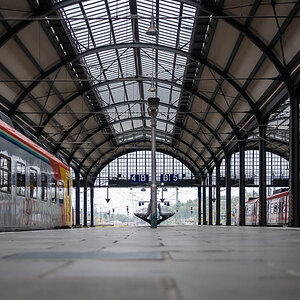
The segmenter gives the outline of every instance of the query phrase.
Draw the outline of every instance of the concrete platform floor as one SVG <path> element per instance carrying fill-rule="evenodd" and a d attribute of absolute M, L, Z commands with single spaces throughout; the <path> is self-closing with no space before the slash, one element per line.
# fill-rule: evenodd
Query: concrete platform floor
<path fill-rule="evenodd" d="M 207 226 L 160 226 L 157 230 L 146 227 L 115 227 L 23 232 L 0 233 L 0 300 L 33 300 L 37 299 L 50 300 L 70 299 L 75 300 L 111 299 L 115 300 L 158 299 L 174 300 L 183 299 L 273 299 L 300 299 L 300 230 L 284 228 L 225 227 Z"/>

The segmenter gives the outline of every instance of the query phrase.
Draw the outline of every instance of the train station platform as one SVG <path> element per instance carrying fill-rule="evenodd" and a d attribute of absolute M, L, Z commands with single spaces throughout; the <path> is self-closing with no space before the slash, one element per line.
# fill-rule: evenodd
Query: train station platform
<path fill-rule="evenodd" d="M 34 299 L 53 300 L 67 299 L 78 300 L 111 300 L 132 300 L 139 299 L 143 300 L 216 299 L 270 299 L 275 300 L 290 299 L 300 299 L 300 230 L 287 228 L 222 227 L 210 226 L 161 226 L 156 229 L 141 227 L 113 227 L 42 231 L 0 233 L 0 298 L 4 300 L 30 300 Z"/>

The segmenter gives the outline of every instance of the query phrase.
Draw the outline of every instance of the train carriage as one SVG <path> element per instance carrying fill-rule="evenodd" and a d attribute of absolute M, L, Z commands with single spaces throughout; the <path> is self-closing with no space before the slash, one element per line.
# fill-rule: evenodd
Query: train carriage
<path fill-rule="evenodd" d="M 71 187 L 72 183 L 69 167 L 57 158 L 25 136 L 10 125 L 0 119 L 0 230 L 4 231 L 9 230 L 21 230 L 44 229 L 60 227 L 70 227 L 72 222 L 71 213 Z"/>
<path fill-rule="evenodd" d="M 267 200 L 267 215 L 266 224 L 272 226 L 278 226 L 287 225 L 289 221 L 289 191 L 282 191 L 271 196 L 267 197 L 266 202 Z M 253 198 L 246 201 L 245 206 L 245 225 L 259 225 L 259 198 Z M 239 225 L 239 203 L 235 209 L 235 225 Z"/>

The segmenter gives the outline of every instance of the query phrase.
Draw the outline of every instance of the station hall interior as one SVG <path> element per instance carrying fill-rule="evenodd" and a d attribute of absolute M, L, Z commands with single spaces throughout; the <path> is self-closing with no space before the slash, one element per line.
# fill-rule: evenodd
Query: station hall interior
<path fill-rule="evenodd" d="M 251 299 L 299 299 L 300 289 L 296 283 L 300 276 L 300 113 L 300 1 L 294 0 L 0 0 L 0 241 L 0 268 L 7 271 L 0 275 L 0 288 L 7 299 L 31 299 L 37 297 L 65 299 L 70 287 L 72 299 L 81 299 L 85 295 L 94 300 L 103 292 L 103 299 L 199 299 L 199 295 L 207 299 Z M 37 279 L 39 287 L 29 288 Z M 215 280 L 219 288 L 215 289 L 211 281 Z M 82 289 L 76 290 L 82 280 Z"/>

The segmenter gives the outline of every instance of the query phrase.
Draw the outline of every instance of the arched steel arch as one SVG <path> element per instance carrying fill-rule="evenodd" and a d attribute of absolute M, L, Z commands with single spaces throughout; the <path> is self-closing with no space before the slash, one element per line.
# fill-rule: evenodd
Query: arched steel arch
<path fill-rule="evenodd" d="M 102 165 L 93 173 L 92 178 L 96 179 L 98 175 L 108 164 L 119 157 L 128 153 L 130 153 L 138 151 L 144 151 L 149 149 L 143 148 L 138 149 L 140 150 L 129 149 L 125 151 L 120 151 L 122 152 L 118 153 L 118 157 L 114 157 L 109 159 L 104 162 L 106 163 Z M 180 157 L 174 156 L 174 153 L 164 149 L 160 149 L 156 152 L 164 153 L 178 160 L 187 167 L 188 167 L 195 177 L 198 176 L 202 173 L 198 173 L 194 170 L 182 160 Z"/>
<path fill-rule="evenodd" d="M 251 108 L 257 120 L 259 119 L 259 113 L 254 103 L 251 98 L 242 87 L 237 84 L 229 75 L 230 74 L 224 72 L 216 66 L 201 58 L 194 58 L 188 53 L 184 51 L 174 48 L 157 44 L 145 43 L 140 43 L 135 42 L 131 43 L 114 44 L 110 45 L 95 47 L 72 57 L 68 57 L 67 59 L 60 62 L 46 71 L 42 73 L 40 77 L 34 80 L 32 84 L 30 84 L 15 102 L 12 106 L 8 115 L 12 118 L 22 101 L 32 89 L 34 89 L 39 83 L 41 81 L 47 77 L 52 73 L 62 67 L 79 59 L 88 55 L 96 53 L 107 50 L 125 48 L 149 48 L 174 53 L 181 56 L 191 59 L 198 63 L 202 64 L 206 66 L 215 72 L 227 81 L 246 101 Z M 140 80 L 144 77 L 135 78 L 136 81 Z M 187 91 L 194 94 L 198 91 Z M 178 85 L 181 89 L 184 88 L 180 85 Z M 177 85 L 174 82 L 175 87 Z M 107 81 L 106 85 L 109 83 Z"/>
<path fill-rule="evenodd" d="M 113 109 L 113 108 L 125 105 L 142 104 L 147 104 L 147 101 L 145 100 L 131 100 L 129 101 L 119 102 L 100 108 L 102 109 L 95 112 L 88 113 L 83 117 L 80 119 L 71 127 L 66 131 L 65 131 L 64 135 L 60 138 L 59 143 L 61 143 L 67 138 L 69 134 L 79 126 L 80 126 L 80 124 L 92 117 L 96 114 L 101 114 L 101 112 L 105 112 L 105 110 L 109 109 Z M 159 105 L 170 108 L 177 110 L 179 109 L 169 104 L 162 103 Z M 58 146 L 53 150 L 56 152 L 57 152 L 59 148 Z M 42 125 L 43 127 L 46 125 Z"/>
<path fill-rule="evenodd" d="M 214 16 L 219 16 L 224 18 L 224 21 L 236 29 L 241 32 L 259 48 L 270 60 L 274 64 L 276 68 L 283 77 L 283 81 L 287 81 L 290 77 L 290 75 L 276 56 L 263 42 L 262 40 L 258 38 L 255 34 L 246 27 L 237 21 L 216 8 L 216 5 L 210 1 L 204 0 L 199 1 L 193 0 L 175 0 L 195 7 Z M 8 32 L 3 35 L 0 40 L 0 48 L 12 37 L 31 23 L 38 18 L 44 17 L 62 8 L 81 2 L 83 2 L 79 0 L 67 0 L 56 3 L 52 6 L 37 12 L 32 15 L 28 17 L 28 20 L 24 20 L 17 24 Z"/>
<path fill-rule="evenodd" d="M 275 154 L 288 161 L 289 161 L 289 157 L 285 156 L 287 155 L 279 151 L 273 149 L 269 147 L 266 147 L 266 152 L 268 152 L 274 154 Z M 259 151 L 259 146 L 246 146 L 245 149 L 245 151 L 250 150 L 255 150 Z M 239 150 L 234 150 L 236 151 L 232 151 L 231 154 L 238 153 L 239 153 Z M 221 158 L 224 159 L 224 157 Z"/>
<path fill-rule="evenodd" d="M 242 33 L 265 54 L 276 68 L 281 76 L 282 76 L 281 80 L 286 82 L 290 79 L 290 75 L 288 71 L 269 47 L 259 38 L 247 27 L 246 27 L 241 23 L 237 21 L 232 17 L 229 16 L 216 8 L 216 6 L 212 1 L 180 0 L 176 0 L 190 5 L 196 7 L 201 10 L 214 16 L 223 17 L 224 21 L 237 30 Z"/>
<path fill-rule="evenodd" d="M 88 114 L 79 120 L 70 128 L 64 134 L 60 139 L 58 143 L 58 146 L 54 149 L 56 153 L 59 149 L 59 147 L 72 131 L 76 129 L 81 123 L 87 120 L 93 116 L 95 114 Z M 205 127 L 210 133 L 214 135 L 214 136 L 219 143 L 223 150 L 224 151 L 226 150 L 223 144 L 221 139 L 218 135 L 211 127 L 207 125 L 207 123 L 200 119 L 198 117 L 191 113 L 186 113 L 191 117 L 197 122 Z M 128 118 L 117 121 L 117 123 L 110 123 L 104 127 L 100 127 L 94 131 L 97 131 L 102 130 L 111 125 L 116 124 L 120 122 L 124 122 L 130 120 L 138 120 L 141 118 L 139 117 L 134 117 L 136 118 L 132 118 L 128 119 Z M 157 119 L 159 120 L 166 123 L 170 124 L 175 125 L 175 123 L 161 119 Z M 177 125 L 181 128 L 181 129 L 189 133 L 192 132 L 185 128 L 185 127 Z M 191 133 L 191 135 L 200 141 L 195 134 Z M 122 102 L 123 105 L 131 104 L 129 102 Z M 114 107 L 120 105 L 116 103 L 116 105 L 111 105 L 108 107 Z M 162 103 L 159 105 L 169 107 L 169 105 L 164 105 L 166 104 Z M 142 100 L 138 101 L 141 102 Z M 173 108 L 176 109 L 177 111 L 177 108 Z M 146 117 L 143 118 L 146 119 Z"/>
<path fill-rule="evenodd" d="M 41 131 L 55 115 L 57 113 L 64 107 L 69 104 L 78 97 L 84 93 L 102 86 L 117 82 L 133 81 L 137 80 L 144 81 L 151 81 L 151 78 L 143 77 L 131 77 L 127 78 L 120 78 L 107 81 L 103 82 L 104 83 L 99 83 L 89 88 L 75 94 L 55 108 L 53 112 L 49 114 L 42 124 L 39 133 L 40 136 Z M 237 128 L 230 119 L 215 103 L 211 103 L 207 98 L 198 92 L 194 91 L 187 91 L 196 96 L 202 100 L 216 110 L 229 125 L 239 140 L 240 134 Z M 170 81 L 166 80 L 158 79 L 154 79 L 155 82 L 159 82 L 167 85 L 171 85 L 179 88 L 183 88 L 182 86 Z M 122 102 L 125 106 L 128 102 L 127 101 L 126 102 Z M 177 110 L 179 109 L 175 107 L 170 108 Z M 103 107 L 104 110 L 107 107 Z"/>
<path fill-rule="evenodd" d="M 131 144 L 142 143 L 143 143 L 146 141 L 143 139 L 139 140 L 136 140 L 127 142 L 120 145 L 120 147 L 125 146 L 127 146 Z M 114 149 L 109 149 L 94 162 L 96 163 L 112 151 L 116 150 Z M 122 150 L 119 154 L 118 152 L 118 157 L 122 155 L 130 152 L 137 151 L 136 149 L 127 149 L 123 151 Z M 172 156 L 179 160 L 179 161 L 183 163 L 192 170 L 194 169 L 188 164 L 184 163 L 184 161 L 178 156 L 177 158 L 174 153 Z M 161 141 L 160 141 L 155 142 L 159 145 L 170 147 L 170 145 Z M 93 174 L 98 174 L 99 172 L 98 170 L 104 167 L 102 166 L 100 166 L 92 175 L 93 177 Z M 91 170 L 93 167 L 92 165 L 88 170 L 87 168 L 86 174 L 90 174 Z M 186 153 L 179 149 L 177 149 L 176 150 L 184 155 Z M 143 149 L 138 149 L 141 150 L 150 150 L 147 148 L 141 148 Z M 195 162 L 195 166 L 198 168 L 199 172 L 201 171 Z M 115 157 L 108 159 L 111 161 L 117 157 Z M 151 141 L 149 140 L 145 142 L 149 142 L 151 145 Z M 194 174 L 199 174 L 194 170 L 195 171 Z M 159 150 L 162 152 L 163 152 L 163 150 Z M 191 158 L 188 158 L 192 161 L 194 161 L 190 159 Z M 106 165 L 108 164 L 104 164 L 102 165 Z"/>
<path fill-rule="evenodd" d="M 215 162 L 216 158 L 214 154 L 210 149 L 205 142 L 200 139 L 197 135 L 193 133 L 188 129 L 182 126 L 180 128 L 184 131 L 185 131 L 193 137 L 203 145 L 208 151 L 212 157 Z M 110 125 L 105 125 L 105 126 L 98 128 L 91 133 L 87 136 L 81 141 L 83 143 L 96 134 L 101 130 L 105 129 L 105 128 Z M 109 124 L 112 125 L 118 124 L 122 122 L 134 120 L 140 120 L 140 117 L 135 117 L 133 118 L 127 118 L 122 120 L 118 120 L 112 123 Z M 80 148 L 80 146 L 77 146 L 70 154 L 68 162 L 70 162 L 73 158 L 75 154 Z M 168 124 L 174 125 L 176 123 L 173 123 L 167 120 L 157 118 L 157 121 Z M 212 133 L 212 135 L 213 133 L 217 139 L 217 137 L 213 130 L 210 129 Z M 145 117 L 145 120 L 151 120 L 151 118 L 149 117 Z M 203 123 L 204 127 L 208 125 Z M 170 147 L 173 146 L 169 144 Z"/>
<path fill-rule="evenodd" d="M 92 153 L 98 149 L 100 147 L 109 141 L 109 139 L 105 139 L 107 140 L 100 142 L 102 143 L 97 144 L 95 148 L 93 149 L 84 157 L 79 165 L 79 169 L 81 169 L 82 168 L 84 163 Z M 197 150 L 187 143 L 178 139 L 176 139 L 176 140 L 181 142 L 188 147 L 190 147 L 193 152 L 200 158 L 207 168 L 208 166 L 208 164 L 202 155 Z M 135 130 L 117 135 L 115 136 L 118 137 L 129 133 L 140 132 L 146 133 L 147 132 L 151 133 L 151 129 L 143 129 L 141 130 L 135 131 Z M 166 133 L 161 131 L 157 130 L 157 135 L 161 136 L 162 137 L 168 136 L 173 139 L 172 135 Z M 172 146 L 171 144 L 167 144 L 169 145 L 168 147 L 172 148 Z M 197 166 L 199 170 L 199 168 L 196 163 L 196 167 Z M 177 151 L 177 150 L 178 149 L 174 150 Z"/>

